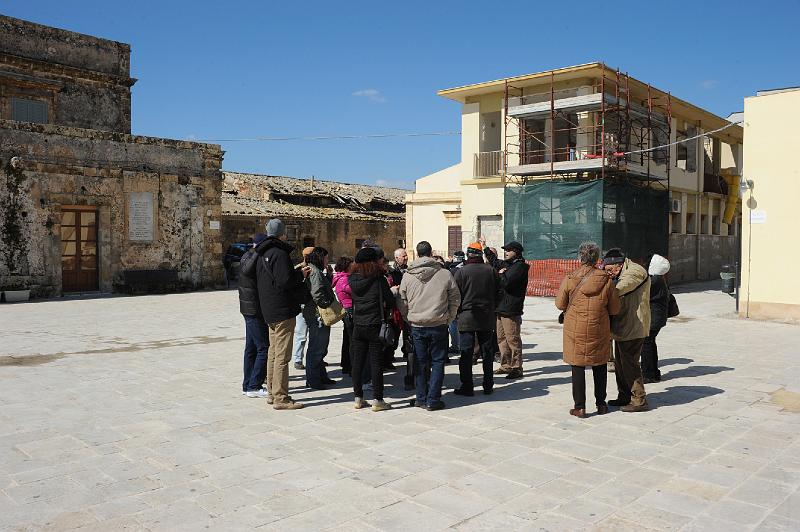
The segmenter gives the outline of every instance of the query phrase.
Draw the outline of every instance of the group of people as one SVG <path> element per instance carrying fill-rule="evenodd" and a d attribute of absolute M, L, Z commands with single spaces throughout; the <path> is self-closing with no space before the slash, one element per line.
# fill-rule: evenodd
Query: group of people
<path fill-rule="evenodd" d="M 619 248 L 610 249 L 604 256 L 599 269 L 600 248 L 593 242 L 583 242 L 577 251 L 581 266 L 566 276 L 562 282 L 555 301 L 563 316 L 563 353 L 565 362 L 572 366 L 572 388 L 574 405 L 569 414 L 581 418 L 586 417 L 585 369 L 592 368 L 597 414 L 607 414 L 609 405 L 619 407 L 622 412 L 639 412 L 649 410 L 644 384 L 661 381 L 658 365 L 656 337 L 670 315 L 677 315 L 677 305 L 671 295 L 664 276 L 669 270 L 669 260 L 659 255 L 652 255 L 648 270 L 626 257 Z M 616 399 L 606 402 L 607 366 L 612 356 L 612 339 L 614 356 L 613 365 L 618 391 Z"/>
<path fill-rule="evenodd" d="M 305 248 L 301 264 L 293 265 L 285 226 L 280 219 L 271 219 L 240 262 L 239 300 L 246 327 L 242 393 L 249 397 L 265 398 L 276 410 L 294 410 L 304 406 L 289 395 L 289 365 L 305 371 L 306 387 L 321 390 L 337 383 L 328 374 L 325 359 L 329 348 L 331 325 L 341 320 L 344 326 L 341 354 L 341 374 L 351 376 L 355 409 L 389 410 L 393 407 L 384 400 L 384 371 L 394 369 L 394 355 L 401 342 L 406 365 L 405 386 L 416 391 L 411 405 L 433 411 L 443 409 L 442 386 L 449 353 L 458 352 L 460 385 L 453 393 L 463 396 L 475 395 L 473 366 L 482 359 L 481 392 L 491 395 L 496 374 L 511 380 L 523 377 L 521 325 L 529 272 L 520 242 L 506 243 L 502 260 L 483 238 L 455 255 L 450 263 L 435 255 L 430 244 L 424 241 L 416 245 L 416 259 L 409 263 L 406 250 L 396 249 L 391 266 L 382 248 L 367 240 L 352 258 L 340 256 L 332 268 L 325 247 Z M 572 366 L 574 406 L 570 414 L 585 418 L 585 368 L 592 367 L 598 413 L 608 412 L 608 404 L 621 406 L 623 411 L 647 410 L 644 382 L 659 379 L 655 339 L 662 324 L 658 311 L 650 312 L 650 296 L 660 289 L 669 296 L 665 282 L 650 278 L 645 270 L 616 249 L 608 251 L 598 269 L 600 249 L 589 241 L 580 246 L 581 267 L 564 279 L 555 302 L 564 315 L 564 360 Z M 616 342 L 615 372 L 619 391 L 617 399 L 606 404 L 606 365 L 611 356 L 611 338 Z M 663 270 L 666 259 L 656 256 L 650 266 Z M 370 406 L 364 396 L 369 390 L 373 398 Z M 501 367 L 494 369 L 494 360 L 498 359 Z M 306 362 L 301 361 L 305 344 Z"/>
<path fill-rule="evenodd" d="M 481 241 L 470 245 L 464 258 L 448 264 L 435 255 L 428 241 L 416 245 L 416 259 L 409 264 L 406 250 L 396 249 L 392 266 L 381 247 L 368 240 L 353 258 L 339 257 L 334 268 L 330 268 L 328 251 L 321 247 L 303 249 L 303 261 L 295 266 L 290 259 L 293 248 L 287 241 L 285 224 L 277 218 L 266 223 L 266 233 L 255 236 L 254 246 L 240 259 L 239 306 L 245 320 L 246 332 L 242 394 L 263 398 L 277 410 L 299 409 L 303 406 L 288 394 L 289 363 L 305 371 L 306 387 L 320 390 L 337 383 L 328 376 L 325 359 L 329 346 L 331 325 L 340 319 L 344 324 L 341 359 L 342 374 L 351 376 L 356 409 L 367 407 L 364 391 L 372 391 L 372 410 L 380 411 L 392 408 L 384 399 L 383 372 L 394 368 L 394 354 L 401 342 L 406 363 L 406 387 L 416 390 L 414 406 L 438 411 L 445 406 L 441 398 L 444 368 L 448 360 L 450 331 L 456 329 L 461 386 L 454 392 L 460 395 L 474 396 L 473 361 L 483 358 L 483 394 L 492 393 L 495 374 L 505 374 L 508 379 L 522 378 L 522 346 L 520 334 L 528 267 L 522 257 L 522 246 L 514 241 L 504 246 L 505 258 L 501 259 Z M 493 371 L 494 353 L 500 353 L 501 367 Z M 302 363 L 302 343 L 306 343 L 306 362 Z"/>

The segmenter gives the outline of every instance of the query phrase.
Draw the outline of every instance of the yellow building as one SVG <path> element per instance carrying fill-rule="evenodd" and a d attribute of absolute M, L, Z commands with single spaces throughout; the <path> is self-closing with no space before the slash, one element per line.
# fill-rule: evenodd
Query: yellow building
<path fill-rule="evenodd" d="M 638 248 L 669 255 L 673 263 L 672 281 L 718 278 L 721 265 L 736 261 L 737 187 L 727 187 L 741 175 L 743 130 L 738 125 L 599 63 L 593 63 L 443 90 L 438 94 L 461 104 L 461 159 L 458 164 L 417 180 L 415 192 L 407 196 L 407 239 L 411 244 L 427 239 L 439 254 L 450 255 L 484 234 L 492 247 L 514 238 L 524 242 L 527 260 L 572 259 L 576 250 L 575 239 L 592 237 L 605 247 Z M 545 203 L 537 184 L 587 183 L 600 180 L 622 188 L 639 198 L 636 213 L 624 210 L 619 190 L 615 192 L 619 205 L 609 201 L 608 188 L 584 201 L 572 212 L 567 212 L 569 203 L 550 194 L 546 231 L 537 229 L 546 214 L 534 204 Z M 648 243 L 636 238 L 638 222 L 648 226 Z M 716 133 L 687 142 L 675 143 L 711 131 Z M 669 146 L 652 151 L 650 147 Z"/>
<path fill-rule="evenodd" d="M 800 88 L 761 91 L 757 96 L 745 98 L 744 109 L 745 162 L 744 175 L 751 188 L 744 193 L 744 208 L 741 258 L 740 317 L 772 319 L 800 319 L 800 283 L 791 272 L 798 259 L 796 244 L 800 227 L 797 209 L 800 198 L 800 171 L 793 160 L 796 150 L 800 145 L 800 131 L 797 126 L 800 121 Z"/>

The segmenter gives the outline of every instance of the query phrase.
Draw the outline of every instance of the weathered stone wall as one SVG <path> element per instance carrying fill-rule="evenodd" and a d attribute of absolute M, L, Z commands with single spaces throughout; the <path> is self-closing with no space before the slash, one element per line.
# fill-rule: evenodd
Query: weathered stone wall
<path fill-rule="evenodd" d="M 129 45 L 36 24 L 0 15 L 0 119 L 11 119 L 11 97 L 18 97 L 46 101 L 49 107 L 49 122 L 74 127 L 131 133 L 131 105 L 130 88 L 136 81 L 130 77 L 130 49 Z"/>
<path fill-rule="evenodd" d="M 293 257 L 298 263 L 305 238 L 313 238 L 315 245 L 325 247 L 335 259 L 343 255 L 354 257 L 356 250 L 356 240 L 369 238 L 377 242 L 391 259 L 392 253 L 405 238 L 405 220 L 384 222 L 338 219 L 307 219 L 287 217 L 281 217 L 285 224 L 297 227 L 297 239 L 291 244 L 295 246 Z M 246 216 L 223 216 L 222 221 L 222 240 L 224 249 L 234 242 L 248 242 L 258 233 L 264 232 L 265 225 L 270 217 Z"/>
<path fill-rule="evenodd" d="M 669 241 L 669 259 L 671 263 L 669 278 L 674 283 L 702 280 L 720 279 L 719 274 L 723 265 L 733 265 L 738 255 L 736 237 L 732 236 L 708 235 L 689 235 L 671 234 Z M 699 253 L 699 271 L 698 268 L 698 237 L 700 242 Z"/>
<path fill-rule="evenodd" d="M 0 120 L 0 200 L 4 206 L 11 195 L 19 205 L 18 230 L 7 231 L 9 210 L 0 208 L 0 286 L 21 283 L 32 285 L 36 294 L 43 296 L 61 294 L 61 216 L 63 207 L 79 205 L 96 206 L 98 211 L 98 258 L 100 291 L 110 291 L 124 288 L 123 271 L 143 269 L 176 269 L 182 286 L 192 288 L 220 286 L 224 279 L 221 260 L 222 248 L 219 229 L 211 229 L 211 222 L 219 222 L 221 215 L 221 181 L 220 170 L 223 153 L 219 146 L 46 125 L 20 123 Z M 152 192 L 154 196 L 154 238 L 152 243 L 135 243 L 128 240 L 128 195 L 132 192 Z M 9 164 L 13 157 L 19 157 L 20 170 L 11 171 Z M 25 254 L 13 253 L 14 249 L 25 249 Z"/>

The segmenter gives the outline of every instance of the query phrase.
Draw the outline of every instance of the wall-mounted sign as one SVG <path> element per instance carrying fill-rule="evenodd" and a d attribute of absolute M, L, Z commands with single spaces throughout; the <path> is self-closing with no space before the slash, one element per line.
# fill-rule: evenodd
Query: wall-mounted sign
<path fill-rule="evenodd" d="M 129 195 L 128 212 L 128 237 L 131 242 L 152 242 L 154 239 L 154 230 L 153 193 L 149 192 L 131 192 Z"/>
<path fill-rule="evenodd" d="M 220 221 L 213 220 L 209 222 L 209 228 L 213 230 L 219 230 L 220 228 Z"/>
<path fill-rule="evenodd" d="M 763 224 L 767 223 L 767 215 L 766 211 L 760 210 L 752 210 L 750 213 L 750 224 Z"/>

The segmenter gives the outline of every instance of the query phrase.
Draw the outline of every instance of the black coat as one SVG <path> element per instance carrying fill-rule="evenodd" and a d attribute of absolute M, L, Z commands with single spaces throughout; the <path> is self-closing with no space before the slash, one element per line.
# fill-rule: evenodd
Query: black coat
<path fill-rule="evenodd" d="M 348 279 L 352 295 L 353 305 L 353 320 L 354 326 L 365 327 L 380 325 L 383 319 L 395 306 L 395 299 L 384 276 L 371 277 L 367 278 L 359 273 L 351 273 Z M 383 294 L 384 312 L 383 316 L 380 306 L 380 289 Z"/>
<path fill-rule="evenodd" d="M 240 307 L 240 313 L 245 316 L 249 316 L 262 317 L 260 309 L 255 270 L 256 263 L 258 259 L 258 255 L 254 249 L 250 249 L 240 258 L 240 275 L 238 283 L 238 291 Z M 244 274 L 247 270 L 247 275 Z"/>
<path fill-rule="evenodd" d="M 495 313 L 496 299 L 500 283 L 498 274 L 491 265 L 483 263 L 468 263 L 455 272 L 454 278 L 461 294 L 461 303 L 458 316 L 458 328 L 459 332 L 476 331 L 492 331 L 495 326 Z"/>
<path fill-rule="evenodd" d="M 525 299 L 527 291 L 529 265 L 521 257 L 510 262 L 498 259 L 496 255 L 486 248 L 485 253 L 490 264 L 498 270 L 505 268 L 507 270 L 500 275 L 501 297 L 496 310 L 497 314 L 504 317 L 510 317 L 521 316 L 523 312 Z"/>
<path fill-rule="evenodd" d="M 650 287 L 650 307 L 651 317 L 650 330 L 657 330 L 665 326 L 667 322 L 667 313 L 669 298 L 669 292 L 665 279 L 660 275 L 650 275 L 651 282 Z"/>
<path fill-rule="evenodd" d="M 265 322 L 269 324 L 281 322 L 297 316 L 301 310 L 298 296 L 304 289 L 304 277 L 301 270 L 294 268 L 289 255 L 293 249 L 291 245 L 274 237 L 269 237 L 254 249 L 259 257 L 256 263 L 256 277 L 260 308 Z"/>

